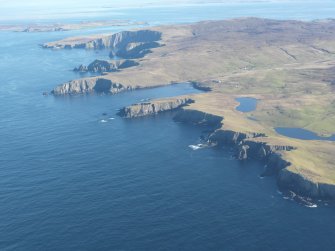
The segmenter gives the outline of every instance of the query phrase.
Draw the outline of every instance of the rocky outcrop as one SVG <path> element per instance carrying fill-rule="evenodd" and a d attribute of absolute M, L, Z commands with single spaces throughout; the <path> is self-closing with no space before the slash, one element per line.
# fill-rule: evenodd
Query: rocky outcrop
<path fill-rule="evenodd" d="M 118 70 L 127 68 L 139 65 L 139 63 L 133 60 L 118 60 L 114 61 L 100 60 L 95 60 L 87 66 L 83 65 L 79 65 L 81 66 L 75 68 L 74 71 L 81 72 L 95 72 L 93 73 L 100 72 L 98 73 L 107 72 L 114 72 Z"/>
<path fill-rule="evenodd" d="M 113 83 L 111 80 L 102 78 L 85 78 L 87 79 L 82 79 L 70 81 L 64 84 L 60 85 L 53 89 L 51 93 L 55 95 L 68 95 L 77 94 L 94 93 L 115 94 L 120 92 L 132 90 L 133 88 L 129 86 L 124 86 L 121 84 L 117 83 Z"/>
<path fill-rule="evenodd" d="M 111 49 L 111 55 L 114 57 L 132 58 L 136 58 L 143 57 L 145 54 L 150 52 L 150 49 L 160 46 L 158 42 L 161 38 L 162 35 L 161 32 L 149 30 L 140 30 L 138 31 L 125 31 L 117 33 L 110 35 L 103 35 L 99 38 L 80 38 L 76 39 L 64 40 L 58 42 L 48 43 L 42 45 L 43 48 L 64 49 L 80 48 L 89 49 Z"/>
<path fill-rule="evenodd" d="M 194 102 L 192 99 L 188 98 L 176 98 L 174 99 L 162 100 L 143 103 L 135 104 L 121 109 L 118 114 L 119 115 L 126 118 L 133 118 L 146 116 L 155 115 L 162 112 L 175 110 Z"/>

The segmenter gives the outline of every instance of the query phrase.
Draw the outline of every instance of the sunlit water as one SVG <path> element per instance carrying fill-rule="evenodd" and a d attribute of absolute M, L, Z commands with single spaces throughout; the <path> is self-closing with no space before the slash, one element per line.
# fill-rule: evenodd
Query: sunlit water
<path fill-rule="evenodd" d="M 188 146 L 197 144 L 204 129 L 172 122 L 172 114 L 133 120 L 125 120 L 114 115 L 119 108 L 144 99 L 178 95 L 197 92 L 188 85 L 175 86 L 120 94 L 115 96 L 98 96 L 94 95 L 67 97 L 42 96 L 41 92 L 51 90 L 55 85 L 81 76 L 71 71 L 77 64 L 86 64 L 97 58 L 107 58 L 107 53 L 81 50 L 42 50 L 38 44 L 68 36 L 105 31 L 118 31 L 119 27 L 67 32 L 45 33 L 18 33 L 0 32 L 0 59 L 0 250 L 333 250 L 335 242 L 331 235 L 335 230 L 334 222 L 335 218 L 334 208 L 327 207 L 322 202 L 318 208 L 307 208 L 289 200 L 284 200 L 278 192 L 273 178 L 260 179 L 259 175 L 263 170 L 263 166 L 257 162 L 242 163 L 232 158 L 230 149 L 205 148 L 194 151 Z M 148 15 L 136 13 L 158 23 L 192 21 L 190 15 L 196 19 L 224 18 L 233 15 L 225 12 L 218 14 L 211 6 L 201 12 L 183 9 L 176 13 L 168 9 L 163 13 L 146 10 Z M 124 18 L 136 17 L 134 10 L 125 11 Z M 249 9 L 241 9 L 235 15 L 253 14 Z M 257 16 L 269 16 L 271 12 L 260 9 Z"/>

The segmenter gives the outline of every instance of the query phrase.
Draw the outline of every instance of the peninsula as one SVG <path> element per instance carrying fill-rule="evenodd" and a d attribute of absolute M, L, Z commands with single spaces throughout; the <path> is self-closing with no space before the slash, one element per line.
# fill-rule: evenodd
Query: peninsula
<path fill-rule="evenodd" d="M 263 175 L 275 175 L 280 188 L 315 199 L 335 199 L 335 142 L 328 140 L 305 140 L 286 137 L 277 133 L 275 127 L 290 127 L 303 128 L 321 135 L 329 136 L 335 133 L 335 20 L 320 20 L 308 22 L 296 21 L 283 21 L 253 18 L 243 18 L 223 21 L 206 21 L 193 24 L 153 27 L 143 30 L 126 31 L 114 34 L 106 34 L 82 37 L 75 37 L 44 44 L 43 48 L 72 49 L 109 49 L 111 59 L 117 57 L 132 60 L 131 67 L 105 72 L 101 76 L 78 79 L 61 84 L 52 90 L 53 95 L 67 95 L 82 94 L 94 92 L 111 94 L 143 88 L 156 87 L 175 83 L 192 82 L 196 88 L 208 91 L 204 93 L 153 101 L 124 108 L 122 114 L 126 117 L 144 116 L 178 108 L 181 109 L 174 118 L 179 121 L 195 124 L 207 124 L 213 126 L 214 130 L 207 140 L 220 144 L 232 145 L 236 151 L 236 155 L 240 160 L 254 158 L 264 162 L 265 166 Z M 244 113 L 235 109 L 239 104 L 235 98 L 250 97 L 258 100 L 257 107 L 254 111 Z M 106 69 L 98 65 L 96 69 Z"/>

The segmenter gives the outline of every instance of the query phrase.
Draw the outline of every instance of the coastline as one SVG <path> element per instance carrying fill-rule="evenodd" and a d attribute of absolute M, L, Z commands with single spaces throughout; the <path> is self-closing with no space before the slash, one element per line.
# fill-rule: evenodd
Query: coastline
<path fill-rule="evenodd" d="M 318 200 L 322 200 L 326 201 L 335 199 L 335 185 L 329 184 L 318 183 L 292 171 L 292 165 L 289 161 L 285 159 L 284 152 L 298 150 L 294 146 L 284 145 L 271 145 L 261 139 L 268 137 L 263 133 L 248 132 L 248 133 L 229 130 L 224 129 L 224 118 L 219 116 L 196 110 L 190 109 L 184 105 L 177 105 L 171 108 L 171 103 L 180 101 L 183 97 L 174 97 L 151 101 L 146 103 L 139 103 L 123 108 L 118 115 L 124 118 L 132 119 L 141 117 L 157 115 L 162 112 L 178 110 L 173 119 L 174 121 L 189 124 L 195 126 L 205 126 L 211 128 L 210 133 L 206 141 L 209 146 L 228 146 L 233 148 L 235 153 L 235 158 L 241 161 L 257 160 L 264 164 L 264 170 L 260 177 L 273 176 L 276 178 L 278 188 L 287 196 L 301 204 L 312 208 Z M 157 102 L 163 107 L 169 107 L 159 110 L 142 108 L 147 107 L 157 106 Z"/>
<path fill-rule="evenodd" d="M 333 102 L 333 84 L 335 59 L 332 42 L 335 38 L 335 34 L 331 30 L 335 21 L 317 22 L 283 21 L 251 18 L 222 21 L 206 21 L 190 25 L 185 25 L 154 27 L 144 30 L 126 31 L 113 34 L 70 38 L 45 44 L 43 48 L 55 48 L 110 49 L 112 55 L 121 55 L 136 59 L 137 66 L 110 73 L 104 73 L 102 76 L 73 80 L 55 87 L 52 92 L 55 96 L 91 93 L 116 94 L 121 92 L 156 87 L 182 82 L 188 82 L 204 93 L 190 97 L 194 102 L 185 107 L 177 114 L 176 119 L 187 123 L 215 125 L 215 130 L 209 139 L 212 143 L 229 145 L 235 149 L 237 158 L 242 160 L 257 159 L 265 163 L 266 168 L 263 175 L 276 175 L 279 188 L 291 190 L 300 195 L 313 198 L 335 199 L 335 171 L 332 151 L 335 147 L 333 142 L 313 141 L 314 145 L 309 145 L 302 141 L 278 135 L 273 128 L 280 126 L 306 125 L 317 132 L 328 133 L 334 130 L 332 122 L 335 118 L 323 113 L 334 108 L 328 106 Z M 163 100 L 134 105 L 127 113 L 126 117 L 146 116 L 172 109 L 180 109 L 179 104 L 164 104 Z M 238 97 L 253 97 L 260 101 L 256 110 L 245 114 L 236 110 Z M 317 118 L 327 116 L 327 120 L 321 120 Z"/>

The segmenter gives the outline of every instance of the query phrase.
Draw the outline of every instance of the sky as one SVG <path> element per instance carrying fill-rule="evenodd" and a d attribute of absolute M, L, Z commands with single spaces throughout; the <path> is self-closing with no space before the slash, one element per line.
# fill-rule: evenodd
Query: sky
<path fill-rule="evenodd" d="M 95 1 L 89 0 L 0 0 L 0 4 L 1 8 L 5 8 L 12 7 L 19 8 L 37 6 L 63 6 L 76 5 L 97 6 L 124 7 L 134 6 L 137 7 L 142 5 L 146 5 L 179 4 L 194 4 L 217 3 L 223 3 L 246 2 L 277 2 L 298 1 L 302 2 L 311 1 L 313 0 L 93 0 Z"/>
<path fill-rule="evenodd" d="M 81 13 L 99 11 L 116 8 L 125 8 L 132 7 L 137 8 L 151 6 L 179 5 L 198 4 L 207 4 L 211 3 L 222 4 L 246 3 L 275 2 L 299 2 L 303 3 L 310 2 L 317 2 L 317 0 L 0 0 L 0 24 L 17 20 L 41 20 L 49 18 L 54 19 L 60 18 L 75 17 Z M 318 0 L 323 2 L 328 1 L 335 1 L 335 0 Z"/>

